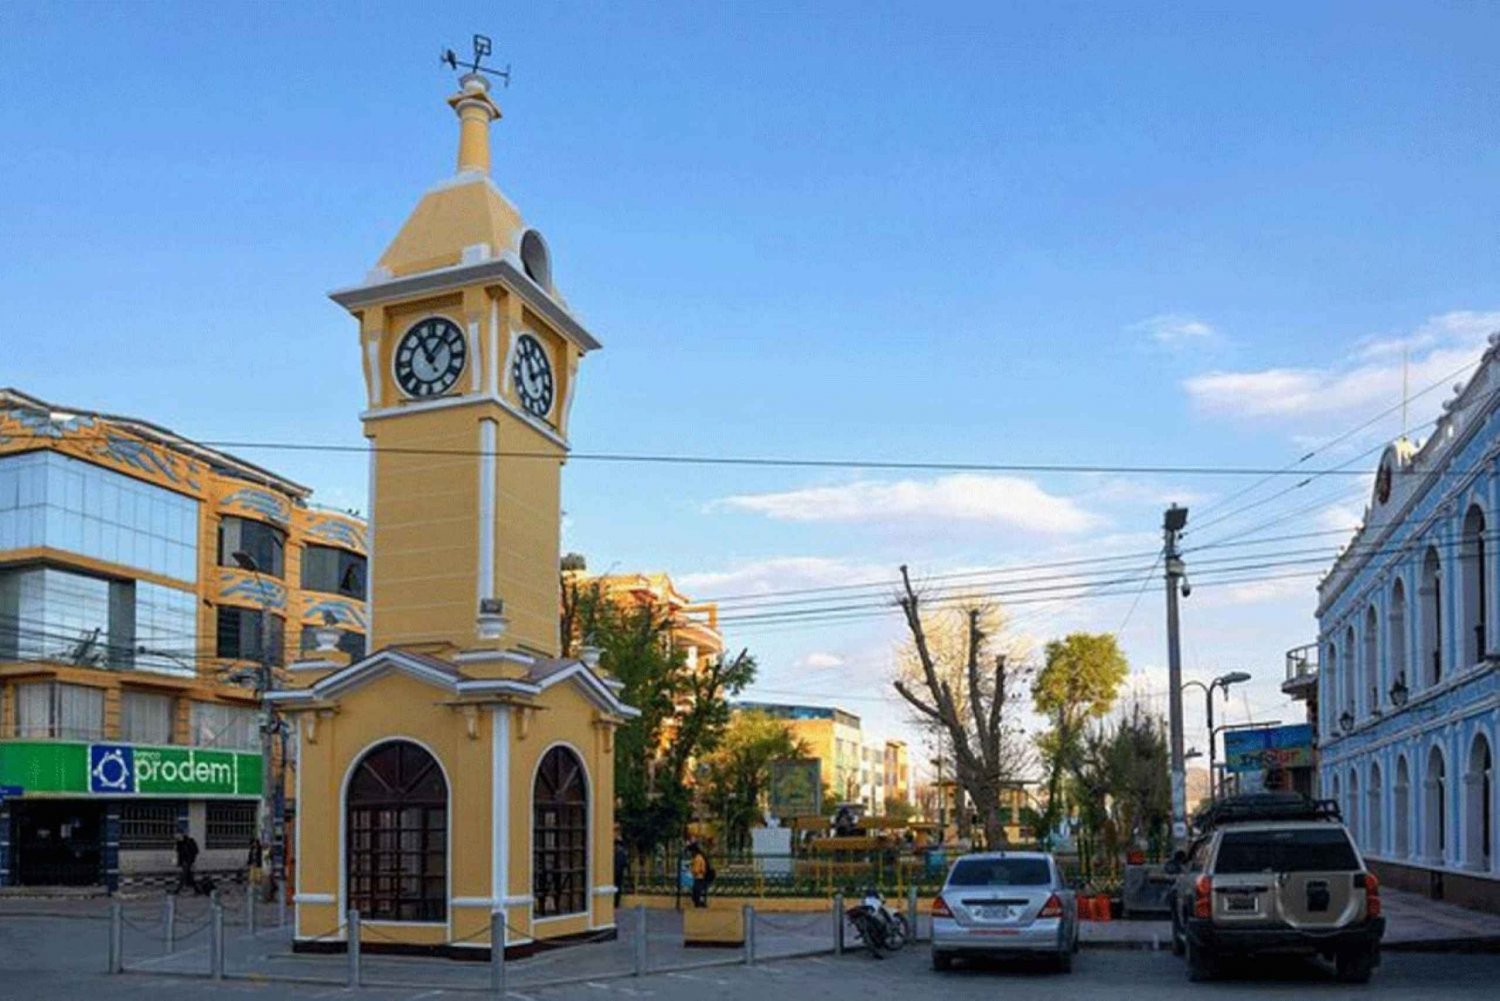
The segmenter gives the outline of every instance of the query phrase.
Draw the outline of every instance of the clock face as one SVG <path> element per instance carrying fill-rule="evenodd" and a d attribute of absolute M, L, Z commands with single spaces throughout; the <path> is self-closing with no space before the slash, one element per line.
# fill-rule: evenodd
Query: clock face
<path fill-rule="evenodd" d="M 422 398 L 440 396 L 455 384 L 466 364 L 467 348 L 464 336 L 459 327 L 451 321 L 439 316 L 420 321 L 409 329 L 397 345 L 394 361 L 394 372 L 399 386 L 408 396 Z"/>
<path fill-rule="evenodd" d="M 532 335 L 523 333 L 518 337 L 511 373 L 513 383 L 520 402 L 527 411 L 536 417 L 545 418 L 551 410 L 554 396 L 554 379 L 549 359 L 541 343 Z"/>

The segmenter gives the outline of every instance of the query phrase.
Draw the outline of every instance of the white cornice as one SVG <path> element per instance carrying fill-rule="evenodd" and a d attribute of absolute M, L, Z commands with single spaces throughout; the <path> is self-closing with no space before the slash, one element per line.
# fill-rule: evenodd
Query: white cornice
<path fill-rule="evenodd" d="M 395 406 L 368 410 L 359 414 L 361 421 L 373 421 L 412 413 L 433 411 L 488 403 L 499 407 L 565 451 L 571 450 L 567 440 L 556 430 L 500 396 L 492 393 L 470 393 L 431 400 L 413 401 Z"/>
<path fill-rule="evenodd" d="M 381 279 L 329 293 L 329 297 L 347 310 L 355 311 L 400 300 L 423 297 L 472 285 L 500 283 L 516 294 L 534 311 L 543 317 L 582 352 L 597 350 L 603 345 L 568 311 L 524 273 L 510 254 L 472 264 L 462 264 L 395 278 Z"/>

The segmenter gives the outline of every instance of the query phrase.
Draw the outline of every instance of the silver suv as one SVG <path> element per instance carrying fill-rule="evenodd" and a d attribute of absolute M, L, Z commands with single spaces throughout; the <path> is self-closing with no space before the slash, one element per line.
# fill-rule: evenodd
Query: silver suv
<path fill-rule="evenodd" d="M 1316 954 L 1333 961 L 1340 981 L 1366 983 L 1379 960 L 1384 927 L 1377 878 L 1369 872 L 1340 819 L 1336 804 L 1290 795 L 1271 794 L 1232 798 L 1213 805 L 1198 817 L 1199 835 L 1187 851 L 1174 858 L 1173 952 L 1187 957 L 1189 978 L 1198 981 L 1214 977 L 1224 957 L 1282 953 Z"/>

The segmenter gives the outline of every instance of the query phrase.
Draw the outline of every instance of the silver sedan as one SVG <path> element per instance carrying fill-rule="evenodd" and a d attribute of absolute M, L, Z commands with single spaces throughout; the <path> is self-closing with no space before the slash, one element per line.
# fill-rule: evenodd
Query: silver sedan
<path fill-rule="evenodd" d="M 1076 895 L 1064 885 L 1052 855 L 1038 852 L 993 852 L 967 855 L 955 861 L 932 909 L 932 963 L 935 970 L 947 970 L 955 958 L 989 956 L 1044 956 L 1052 959 L 1060 970 L 1070 973 L 1078 942 Z"/>

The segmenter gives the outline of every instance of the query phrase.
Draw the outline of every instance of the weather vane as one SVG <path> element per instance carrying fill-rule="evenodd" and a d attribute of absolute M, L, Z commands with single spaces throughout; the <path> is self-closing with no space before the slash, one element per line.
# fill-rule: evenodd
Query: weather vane
<path fill-rule="evenodd" d="M 456 72 L 461 67 L 471 72 L 488 74 L 501 79 L 507 89 L 510 81 L 510 64 L 502 70 L 484 66 L 481 60 L 491 54 L 492 46 L 490 37 L 476 33 L 473 37 L 473 60 L 468 62 L 460 60 L 452 49 L 445 49 L 440 57 L 440 61 Z"/>

